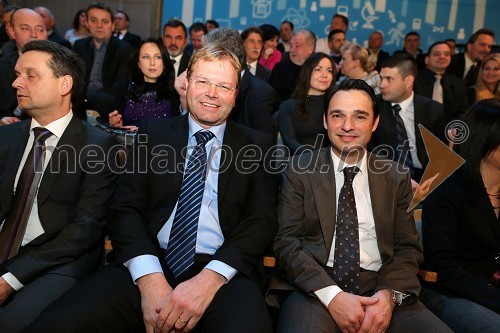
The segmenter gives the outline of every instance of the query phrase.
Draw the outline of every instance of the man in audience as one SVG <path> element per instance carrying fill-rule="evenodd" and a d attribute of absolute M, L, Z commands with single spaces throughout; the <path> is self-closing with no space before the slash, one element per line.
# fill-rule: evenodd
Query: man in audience
<path fill-rule="evenodd" d="M 213 30 L 219 28 L 219 25 L 217 21 L 213 19 L 210 19 L 206 21 L 205 25 L 208 31 Z"/>
<path fill-rule="evenodd" d="M 32 332 L 174 332 L 189 332 L 194 329 L 198 332 L 272 332 L 271 322 L 261 292 L 251 277 L 256 271 L 257 261 L 273 240 L 277 225 L 275 208 L 277 183 L 264 166 L 264 155 L 273 143 L 270 137 L 263 133 L 244 127 L 239 127 L 228 118 L 235 103 L 241 69 L 239 60 L 234 54 L 218 45 L 208 45 L 196 52 L 190 62 L 185 80 L 189 113 L 181 117 L 147 120 L 139 127 L 144 141 L 138 142 L 137 153 L 129 165 L 132 169 L 120 177 L 116 194 L 110 206 L 109 231 L 119 265 L 110 265 L 85 281 L 40 315 L 32 327 Z M 161 147 L 172 148 L 172 153 L 157 155 Z"/>
<path fill-rule="evenodd" d="M 187 45 L 188 41 L 187 36 L 187 31 L 186 27 L 183 22 L 176 19 L 171 19 L 164 25 L 163 32 L 163 43 L 167 49 L 169 55 L 174 67 L 176 76 L 184 72 L 188 65 L 191 55 L 185 49 Z"/>
<path fill-rule="evenodd" d="M 84 39 L 77 40 L 72 49 L 84 60 L 86 67 L 85 79 L 86 85 L 86 108 L 98 111 L 103 120 L 107 120 L 108 114 L 114 110 L 121 110 L 124 103 L 124 97 L 127 90 L 130 54 L 134 51 L 131 45 L 112 36 L 114 30 L 113 13 L 111 9 L 106 5 L 102 3 L 93 3 L 88 6 L 86 12 L 87 22 L 87 26 L 91 36 Z"/>
<path fill-rule="evenodd" d="M 403 53 L 407 53 L 411 55 L 416 61 L 418 71 L 425 68 L 425 56 L 422 51 L 419 47 L 420 43 L 420 36 L 418 32 L 412 31 L 405 35 L 403 49 L 397 51 L 393 54 Z"/>
<path fill-rule="evenodd" d="M 11 52 L 18 52 L 17 49 L 16 44 L 12 37 L 7 33 L 7 26 L 10 25 L 10 18 L 13 12 L 22 7 L 14 5 L 10 5 L 5 7 L 4 7 L 0 15 L 2 15 L 4 23 L 3 28 L 0 32 L 0 35 L 6 34 L 0 37 L 4 42 L 0 41 L 1 47 L 0 52 L 0 56 L 5 56 Z"/>
<path fill-rule="evenodd" d="M 417 74 L 416 62 L 410 54 L 402 53 L 393 56 L 383 64 L 380 75 L 381 81 L 380 86 L 381 92 L 379 96 L 380 106 L 380 119 L 379 124 L 371 139 L 370 146 L 373 151 L 399 162 L 411 171 L 413 189 L 416 188 L 429 161 L 424 142 L 418 126 L 422 125 L 442 141 L 447 142 L 445 138 L 445 129 L 446 119 L 442 104 L 436 102 L 429 98 L 415 94 L 413 90 Z"/>
<path fill-rule="evenodd" d="M 10 18 L 10 23 L 7 27 L 7 31 L 15 43 L 17 50 L 8 53 L 0 58 L 0 125 L 7 125 L 19 121 L 23 115 L 21 110 L 18 106 L 16 95 L 16 90 L 11 86 L 15 79 L 14 67 L 20 55 L 21 50 L 27 42 L 34 40 L 47 40 L 47 34 L 43 18 L 33 10 L 28 8 L 22 8 L 13 12 Z"/>
<path fill-rule="evenodd" d="M 46 28 L 48 40 L 55 42 L 68 48 L 71 48 L 71 45 L 69 41 L 65 39 L 61 36 L 56 27 L 56 21 L 54 16 L 51 11 L 47 8 L 42 6 L 38 6 L 34 8 L 37 13 L 41 15 L 44 21 Z"/>
<path fill-rule="evenodd" d="M 339 14 L 335 14 L 332 18 L 330 25 L 329 31 L 338 30 L 342 30 L 346 34 L 349 26 L 348 19 L 346 16 Z M 316 52 L 322 52 L 326 54 L 330 54 L 330 50 L 328 44 L 328 38 L 321 38 L 317 40 L 316 47 Z"/>
<path fill-rule="evenodd" d="M 381 67 L 382 63 L 389 58 L 389 53 L 380 49 L 383 45 L 383 33 L 379 31 L 375 31 L 370 34 L 368 42 L 368 47 L 367 49 L 370 57 L 373 58 L 376 63 L 375 69 L 380 72 Z"/>
<path fill-rule="evenodd" d="M 494 44 L 494 40 L 495 34 L 493 30 L 483 28 L 472 34 L 467 42 L 465 53 L 460 53 L 453 56 L 452 61 L 447 71 L 449 73 L 464 79 L 466 87 L 474 85 L 476 82 L 481 62 L 485 57 L 489 55 Z"/>
<path fill-rule="evenodd" d="M 106 207 L 115 189 L 116 175 L 115 157 L 108 154 L 117 141 L 110 136 L 77 118 L 72 111 L 72 105 L 83 88 L 84 66 L 80 58 L 61 45 L 48 41 L 31 41 L 25 45 L 15 67 L 16 79 L 11 85 L 16 88 L 20 107 L 31 116 L 31 120 L 25 120 L 9 126 L 0 127 L 0 157 L 2 161 L 0 168 L 0 187 L 2 191 L 0 203 L 0 332 L 23 332 L 42 310 L 76 284 L 81 278 L 97 269 L 102 257 Z M 15 12 L 15 22 L 19 18 Z"/>
<path fill-rule="evenodd" d="M 258 63 L 259 58 L 262 50 L 263 45 L 263 41 L 262 32 L 258 27 L 250 27 L 245 30 L 241 33 L 241 37 L 243 40 L 245 46 L 246 58 L 246 62 L 247 68 L 250 73 L 267 82 L 270 78 L 271 72 L 270 70 Z"/>
<path fill-rule="evenodd" d="M 273 86 L 277 93 L 274 110 L 278 110 L 280 103 L 289 98 L 295 89 L 296 84 L 301 67 L 310 55 L 315 52 L 316 38 L 315 34 L 311 30 L 300 29 L 293 32 L 290 45 L 290 58 L 277 63 L 273 69 L 269 82 Z"/>
<path fill-rule="evenodd" d="M 0 0 L 0 48 L 6 42 L 10 40 L 10 39 L 6 31 L 6 24 L 8 23 L 3 16 L 4 9 L 9 6 L 7 1 L 5 0 Z M 1 52 L 0 55 L 1 57 Z"/>
<path fill-rule="evenodd" d="M 289 52 L 290 48 L 290 42 L 293 30 L 294 30 L 294 25 L 292 22 L 288 21 L 283 21 L 280 26 L 280 38 L 281 42 L 278 44 L 277 48 L 281 53 L 288 52 Z"/>
<path fill-rule="evenodd" d="M 126 42 L 133 46 L 134 49 L 138 49 L 141 43 L 141 36 L 134 34 L 129 31 L 130 23 L 130 19 L 127 13 L 121 10 L 117 10 L 114 16 L 114 36 L 121 40 Z"/>
<path fill-rule="evenodd" d="M 452 38 L 447 38 L 449 39 L 445 39 L 445 43 L 446 41 L 450 47 L 451 53 L 452 57 L 453 56 L 458 53 L 456 47 L 456 40 Z"/>
<path fill-rule="evenodd" d="M 447 74 L 446 70 L 450 64 L 451 60 L 451 49 L 446 41 L 433 43 L 429 48 L 425 60 L 427 67 L 423 70 L 418 72 L 415 88 L 415 93 L 432 99 L 443 104 L 447 122 L 457 118 L 464 111 L 466 104 L 466 88 L 463 80 L 453 75 Z"/>
<path fill-rule="evenodd" d="M 366 147 L 379 122 L 378 103 L 372 88 L 365 81 L 346 79 L 326 95 L 324 121 L 332 145 L 308 154 L 301 154 L 291 161 L 284 173 L 278 209 L 279 228 L 274 245 L 279 268 L 289 283 L 277 287 L 288 291 L 281 306 L 277 324 L 277 333 L 333 332 L 452 332 L 418 300 L 420 285 L 417 275 L 419 265 L 423 260 L 418 241 L 418 236 L 411 212 L 406 212 L 412 197 L 409 173 L 400 172 L 396 164 L 368 153 Z"/>
<path fill-rule="evenodd" d="M 331 30 L 328 36 L 328 44 L 330 52 L 328 53 L 333 59 L 337 65 L 339 64 L 342 59 L 341 48 L 346 44 L 345 33 L 345 32 L 339 29 Z"/>
<path fill-rule="evenodd" d="M 208 31 L 206 27 L 203 23 L 199 22 L 195 22 L 190 26 L 189 30 L 190 42 L 186 48 L 185 50 L 189 53 L 193 54 L 195 51 L 199 50 L 202 46 L 202 37 L 208 33 Z"/>

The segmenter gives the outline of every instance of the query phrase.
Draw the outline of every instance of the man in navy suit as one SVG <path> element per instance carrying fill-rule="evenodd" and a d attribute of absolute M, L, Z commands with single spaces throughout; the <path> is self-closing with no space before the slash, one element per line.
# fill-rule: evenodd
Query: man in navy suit
<path fill-rule="evenodd" d="M 117 10 L 114 16 L 114 21 L 115 27 L 114 36 L 121 40 L 126 42 L 133 46 L 135 50 L 140 47 L 141 41 L 141 36 L 134 34 L 129 31 L 130 23 L 130 19 L 127 13 L 121 10 Z"/>
<path fill-rule="evenodd" d="M 185 27 L 184 23 L 176 19 L 171 19 L 164 25 L 163 30 L 163 34 L 162 39 L 165 46 L 166 47 L 175 70 L 176 77 L 178 76 L 187 69 L 187 68 L 191 54 L 186 51 L 186 47 L 188 43 L 187 32 L 186 25 Z"/>

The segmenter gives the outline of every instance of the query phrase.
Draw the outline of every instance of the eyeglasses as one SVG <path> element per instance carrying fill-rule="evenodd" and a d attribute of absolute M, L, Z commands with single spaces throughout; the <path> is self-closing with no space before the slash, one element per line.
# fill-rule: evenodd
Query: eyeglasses
<path fill-rule="evenodd" d="M 217 93 L 222 95 L 227 94 L 234 93 L 237 89 L 238 88 L 229 87 L 228 85 L 224 84 L 218 84 L 207 81 L 209 80 L 194 78 L 189 78 L 189 81 L 193 83 L 193 86 L 197 89 L 204 90 L 208 90 L 213 85 L 215 86 L 216 90 Z"/>

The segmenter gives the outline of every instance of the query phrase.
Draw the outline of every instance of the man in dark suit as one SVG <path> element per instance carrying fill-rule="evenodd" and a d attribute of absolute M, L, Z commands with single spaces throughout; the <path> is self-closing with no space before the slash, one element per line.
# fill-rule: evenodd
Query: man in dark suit
<path fill-rule="evenodd" d="M 78 119 L 71 110 L 72 105 L 83 85 L 83 65 L 81 60 L 66 48 L 50 41 L 33 41 L 26 44 L 15 68 L 17 77 L 13 84 L 16 89 L 20 107 L 33 118 L 0 128 L 0 137 L 9 139 L 0 140 L 0 157 L 3 162 L 0 166 L 0 250 L 0 332 L 23 332 L 42 310 L 73 286 L 83 277 L 96 269 L 102 256 L 103 233 L 105 210 L 115 188 L 116 174 L 112 172 L 114 156 L 107 156 L 116 141 L 111 137 Z M 42 132 L 45 140 L 40 144 L 38 132 Z M 35 176 L 33 168 L 38 170 Z"/>
<path fill-rule="evenodd" d="M 466 52 L 457 54 L 452 57 L 451 63 L 447 70 L 448 73 L 464 79 L 466 87 L 472 86 L 476 83 L 481 61 L 490 54 L 491 50 L 494 45 L 494 40 L 495 34 L 493 30 L 483 28 L 472 34 L 466 44 Z"/>
<path fill-rule="evenodd" d="M 380 99 L 380 122 L 370 141 L 370 150 L 399 162 L 409 168 L 412 176 L 412 187 L 416 188 L 429 161 L 423 140 L 418 125 L 422 125 L 442 141 L 446 143 L 445 131 L 446 119 L 442 104 L 436 102 L 429 98 L 414 94 L 413 89 L 417 72 L 415 60 L 408 54 L 402 53 L 393 56 L 383 64 L 380 75 L 381 79 L 380 87 L 381 91 Z"/>
<path fill-rule="evenodd" d="M 208 31 L 204 23 L 200 22 L 195 22 L 190 26 L 189 30 L 190 42 L 185 49 L 188 53 L 192 54 L 203 46 L 202 43 L 202 39 L 208 32 Z"/>
<path fill-rule="evenodd" d="M 14 67 L 19 57 L 19 52 L 16 50 L 22 50 L 23 46 L 29 41 L 37 39 L 40 40 L 47 40 L 47 35 L 43 18 L 37 13 L 31 9 L 27 8 L 22 8 L 15 11 L 11 16 L 10 23 L 7 27 L 10 35 L 14 40 L 17 49 L 5 55 L 0 58 L 0 126 L 10 124 L 19 121 L 21 117 L 21 110 L 17 108 L 16 90 L 11 86 L 15 79 Z"/>
<path fill-rule="evenodd" d="M 380 71 L 382 63 L 389 58 L 389 53 L 381 49 L 383 45 L 383 34 L 379 31 L 375 31 L 370 34 L 368 42 L 368 47 L 367 49 L 370 57 L 372 57 L 376 62 L 375 70 Z"/>
<path fill-rule="evenodd" d="M 276 181 L 264 166 L 264 155 L 273 141 L 266 134 L 244 127 L 237 126 L 228 118 L 235 102 L 241 66 L 237 56 L 218 45 L 208 45 L 196 52 L 187 71 L 186 93 L 190 113 L 182 117 L 147 121 L 140 126 L 138 151 L 128 165 L 135 168 L 120 178 L 117 192 L 111 206 L 110 235 L 118 262 L 126 265 L 110 266 L 90 278 L 44 312 L 32 326 L 32 332 L 65 332 L 77 330 L 88 332 L 133 332 L 174 331 L 225 332 L 272 332 L 271 324 L 261 292 L 251 277 L 256 271 L 257 261 L 272 241 L 276 230 Z M 199 168 L 199 178 L 192 180 L 194 162 Z M 188 230 L 198 230 L 185 235 L 180 231 L 184 227 Z M 173 260 L 176 255 L 186 259 L 178 262 Z M 191 241 L 178 246 L 179 242 L 187 239 Z M 245 160 L 245 156 L 251 156 L 251 163 Z"/>
<path fill-rule="evenodd" d="M 417 66 L 417 70 L 421 70 L 425 68 L 425 56 L 422 51 L 419 47 L 420 43 L 420 34 L 415 31 L 411 31 L 405 35 L 403 49 L 397 51 L 393 54 L 405 53 L 409 54 L 415 59 Z"/>
<path fill-rule="evenodd" d="M 38 6 L 33 9 L 42 16 L 47 30 L 48 40 L 50 40 L 66 47 L 70 49 L 71 47 L 70 42 L 60 35 L 56 27 L 56 21 L 54 16 L 51 11 L 47 8 L 42 6 Z"/>
<path fill-rule="evenodd" d="M 243 40 L 245 48 L 246 62 L 246 70 L 255 76 L 266 82 L 269 80 L 271 74 L 270 70 L 263 66 L 258 62 L 262 49 L 263 43 L 262 30 L 257 27 L 250 27 L 245 30 L 241 33 L 241 37 Z"/>
<path fill-rule="evenodd" d="M 114 17 L 114 22 L 115 26 L 114 37 L 115 37 L 130 44 L 134 49 L 138 49 L 141 43 L 141 36 L 134 34 L 129 31 L 130 23 L 130 19 L 127 13 L 121 10 L 116 10 Z"/>
<path fill-rule="evenodd" d="M 284 173 L 278 209 L 279 228 L 274 245 L 280 271 L 288 281 L 275 286 L 285 292 L 277 323 L 277 333 L 350 332 L 409 332 L 452 332 L 418 301 L 420 286 L 417 274 L 422 255 L 418 242 L 418 236 L 411 212 L 406 212 L 412 197 L 409 173 L 400 171 L 396 163 L 368 154 L 366 147 L 379 121 L 377 99 L 371 87 L 362 80 L 347 79 L 326 94 L 324 122 L 332 146 L 293 158 Z"/>
<path fill-rule="evenodd" d="M 446 123 L 459 117 L 465 109 L 466 103 L 466 89 L 463 80 L 455 76 L 445 73 L 451 61 L 451 50 L 447 42 L 441 41 L 433 44 L 429 47 L 425 60 L 427 67 L 418 73 L 414 90 L 416 94 L 430 98 L 442 104 L 446 115 Z"/>
<path fill-rule="evenodd" d="M 113 37 L 112 34 L 114 30 L 113 13 L 109 7 L 101 3 L 93 3 L 88 6 L 87 11 L 87 23 L 89 31 L 92 36 L 84 39 L 77 40 L 72 49 L 84 60 L 86 67 L 85 80 L 87 89 L 85 94 L 86 102 L 86 108 L 98 111 L 101 117 L 106 120 L 109 113 L 116 109 L 121 110 L 124 103 L 124 97 L 127 90 L 130 55 L 134 49 L 129 44 Z"/>
<path fill-rule="evenodd" d="M 163 30 L 163 34 L 162 39 L 165 46 L 166 47 L 175 70 L 176 76 L 178 76 L 187 69 L 187 68 L 191 54 L 185 50 L 188 42 L 186 25 L 185 27 L 184 23 L 176 19 L 171 19 L 164 25 Z"/>

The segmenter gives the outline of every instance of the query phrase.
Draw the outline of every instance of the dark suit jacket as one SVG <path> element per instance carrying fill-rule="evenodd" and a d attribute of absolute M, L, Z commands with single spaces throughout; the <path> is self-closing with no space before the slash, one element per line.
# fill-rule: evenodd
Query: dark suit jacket
<path fill-rule="evenodd" d="M 479 72 L 480 62 L 477 63 L 469 79 L 465 80 L 464 76 L 465 70 L 465 53 L 460 53 L 452 56 L 452 59 L 450 65 L 447 69 L 447 73 L 454 75 L 464 80 L 466 87 L 472 86 L 476 83 Z"/>
<path fill-rule="evenodd" d="M 446 121 L 448 122 L 459 117 L 465 110 L 466 102 L 466 90 L 464 82 L 459 78 L 446 73 L 441 77 L 441 82 L 443 89 L 443 105 L 446 117 Z M 416 94 L 427 97 L 432 99 L 434 84 L 436 80 L 434 76 L 436 74 L 427 68 L 422 71 L 419 71 L 415 84 L 414 90 Z"/>
<path fill-rule="evenodd" d="M 500 314 L 500 288 L 490 285 L 493 275 L 499 268 L 499 263 L 495 258 L 500 252 L 500 221 L 495 214 L 483 185 L 475 186 L 464 181 L 463 173 L 459 170 L 438 187 L 424 202 L 423 217 L 423 238 L 425 257 L 425 267 L 438 273 L 438 282 L 429 286 L 442 293 L 471 300 Z"/>
<path fill-rule="evenodd" d="M 134 160 L 129 161 L 129 167 L 135 167 L 136 172 L 123 174 L 118 183 L 118 188 L 110 208 L 110 234 L 118 262 L 124 262 L 139 255 L 149 254 L 162 257 L 157 238 L 157 234 L 171 214 L 180 194 L 183 175 L 186 147 L 188 140 L 188 115 L 167 119 L 145 120 L 140 127 L 140 134 L 147 134 L 147 142 L 140 145 L 139 149 L 146 154 L 135 154 Z M 277 227 L 275 206 L 276 200 L 276 180 L 262 168 L 262 157 L 253 158 L 253 163 L 241 164 L 242 149 L 255 149 L 248 145 L 257 145 L 265 152 L 273 143 L 269 135 L 247 128 L 240 128 L 229 119 L 224 134 L 220 171 L 218 178 L 218 218 L 225 241 L 213 256 L 213 260 L 219 260 L 234 268 L 242 274 L 251 275 L 259 258 L 272 241 Z M 165 147 L 163 158 L 154 157 L 152 153 L 158 154 Z M 144 168 L 149 172 L 137 172 L 138 168 Z"/>
<path fill-rule="evenodd" d="M 179 68 L 178 75 L 179 75 L 187 69 L 189 61 L 192 55 L 185 50 L 184 50 L 183 54 L 181 58 Z"/>
<path fill-rule="evenodd" d="M 275 239 L 274 249 L 280 271 L 294 287 L 312 296 L 315 291 L 336 284 L 325 270 L 332 244 L 336 221 L 336 195 L 335 172 L 331 154 L 331 146 L 313 152 L 294 156 L 283 175 L 281 192 L 278 208 L 279 229 Z M 382 266 L 371 283 L 372 288 L 371 292 L 386 288 L 409 292 L 418 295 L 420 288 L 417 273 L 422 257 L 418 242 L 418 236 L 411 212 L 406 212 L 412 196 L 409 174 L 397 172 L 396 163 L 369 155 L 368 160 L 368 176 L 378 247 L 382 262 Z M 378 172 L 382 165 L 391 166 L 384 172 Z M 286 288 L 285 284 L 278 287 Z"/>
<path fill-rule="evenodd" d="M 390 56 L 389 53 L 380 49 L 378 53 L 377 60 L 375 68 L 378 72 L 380 72 L 381 66 Z M 372 53 L 369 48 L 367 48 L 368 54 L 371 55 Z"/>
<path fill-rule="evenodd" d="M 127 32 L 121 40 L 126 42 L 130 44 L 134 49 L 138 49 L 140 45 L 142 40 L 140 36 L 127 31 Z"/>
<path fill-rule="evenodd" d="M 269 81 L 271 75 L 271 71 L 267 68 L 258 63 L 257 63 L 255 76 L 264 81 L 267 82 Z"/>
<path fill-rule="evenodd" d="M 59 33 L 54 27 L 54 29 L 51 35 L 49 37 L 48 35 L 48 40 L 52 41 L 66 47 L 66 48 L 71 49 L 71 43 L 59 34 Z"/>
<path fill-rule="evenodd" d="M 418 123 L 422 125 L 437 137 L 446 143 L 445 130 L 446 121 L 443 106 L 429 98 L 414 94 L 414 121 L 417 155 L 424 169 L 427 165 L 429 161 L 422 136 L 418 127 Z M 392 147 L 392 151 L 383 148 L 383 156 L 393 160 L 398 156 L 394 154 L 397 150 L 397 138 L 396 123 L 390 102 L 382 100 L 381 95 L 379 95 L 380 109 L 380 118 L 378 126 L 373 134 L 369 145 L 369 149 L 374 152 L 381 153 L 379 149 L 381 145 L 388 145 Z"/>
<path fill-rule="evenodd" d="M 0 58 L 0 119 L 7 116 L 13 116 L 13 112 L 17 106 L 16 90 L 11 86 L 15 79 L 14 69 L 17 61 L 19 57 L 19 53 L 16 50 L 15 52 L 11 52 L 1 57 Z"/>
<path fill-rule="evenodd" d="M 275 97 L 275 91 L 270 85 L 254 76 L 247 70 L 246 70 L 241 80 L 235 106 L 232 112 L 231 117 L 234 121 L 240 124 L 265 132 L 274 137 L 276 133 L 276 131 L 273 125 L 272 110 Z"/>
<path fill-rule="evenodd" d="M 274 106 L 274 111 L 278 111 L 280 103 L 290 98 L 291 95 L 295 89 L 301 67 L 293 63 L 289 60 L 283 60 L 275 65 L 272 71 L 271 76 L 269 80 L 269 84 L 275 89 L 277 94 Z"/>
<path fill-rule="evenodd" d="M 60 139 L 40 182 L 37 198 L 39 217 L 45 232 L 21 248 L 18 254 L 3 264 L 0 268 L 1 272 L 10 271 L 24 286 L 48 271 L 80 278 L 96 269 L 102 257 L 103 239 L 103 230 L 105 223 L 105 210 L 115 188 L 116 174 L 110 170 L 113 159 L 106 160 L 107 152 L 116 142 L 113 138 L 73 116 L 68 126 Z M 29 136 L 30 121 L 26 120 L 7 126 L 0 126 L 0 137 L 9 139 L 0 141 L 0 157 L 3 162 L 0 165 L 0 221 L 4 220 L 13 203 L 14 195 L 13 191 L 16 174 Z"/>

